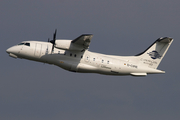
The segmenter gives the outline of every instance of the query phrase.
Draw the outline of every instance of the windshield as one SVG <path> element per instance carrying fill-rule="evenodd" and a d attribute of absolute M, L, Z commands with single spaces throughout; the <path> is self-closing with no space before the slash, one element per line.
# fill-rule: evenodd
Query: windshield
<path fill-rule="evenodd" d="M 30 46 L 30 43 L 26 42 L 28 43 L 21 42 L 23 43 L 19 43 L 18 45 L 23 45 Z"/>
<path fill-rule="evenodd" d="M 20 43 L 17 45 L 24 45 L 26 43 Z"/>
<path fill-rule="evenodd" d="M 25 43 L 26 46 L 30 46 L 30 43 Z"/>

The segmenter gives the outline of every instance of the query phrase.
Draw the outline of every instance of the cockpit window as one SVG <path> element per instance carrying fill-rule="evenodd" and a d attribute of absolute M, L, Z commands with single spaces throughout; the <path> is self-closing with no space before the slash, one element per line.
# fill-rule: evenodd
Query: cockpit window
<path fill-rule="evenodd" d="M 30 43 L 25 43 L 26 46 L 30 46 Z"/>
<path fill-rule="evenodd" d="M 20 43 L 17 45 L 24 45 L 26 43 Z"/>
<path fill-rule="evenodd" d="M 19 45 L 23 45 L 30 46 L 30 43 L 26 43 L 22 42 L 22 43 L 17 44 Z"/>

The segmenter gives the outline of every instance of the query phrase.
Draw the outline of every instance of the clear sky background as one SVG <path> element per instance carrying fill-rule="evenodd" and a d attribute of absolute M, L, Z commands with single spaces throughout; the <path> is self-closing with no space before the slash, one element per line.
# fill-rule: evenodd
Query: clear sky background
<path fill-rule="evenodd" d="M 0 0 L 0 41 L 1 39 L 0 50 L 1 59 L 0 66 L 0 119 L 3 120 L 93 120 L 180 120 L 180 86 L 179 71 L 180 65 L 179 61 L 180 57 L 179 49 L 180 45 L 180 0 L 138 0 L 134 1 L 130 0 Z M 88 33 L 94 35 L 91 42 L 90 51 L 108 54 L 121 55 L 135 55 L 143 51 L 159 37 L 173 37 L 174 41 L 171 46 L 165 57 L 158 68 L 167 72 L 165 74 L 149 75 L 145 77 L 119 76 L 110 76 L 95 74 L 84 74 L 68 72 L 56 66 L 40 63 L 22 59 L 14 59 L 8 56 L 6 49 L 25 40 L 32 40 L 47 41 L 49 37 L 51 39 L 55 29 L 58 29 L 57 38 L 73 39 L 82 34 Z"/>

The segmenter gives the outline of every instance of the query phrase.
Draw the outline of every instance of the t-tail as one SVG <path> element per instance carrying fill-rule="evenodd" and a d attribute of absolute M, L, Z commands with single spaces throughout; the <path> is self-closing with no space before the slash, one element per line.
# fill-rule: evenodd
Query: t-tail
<path fill-rule="evenodd" d="M 160 38 L 155 41 L 152 45 L 143 52 L 135 56 L 138 56 L 139 60 L 140 58 L 139 65 L 142 67 L 147 67 L 155 69 L 158 67 L 161 61 L 165 55 L 168 49 L 173 41 L 173 39 L 168 37 L 163 37 L 165 38 Z"/>

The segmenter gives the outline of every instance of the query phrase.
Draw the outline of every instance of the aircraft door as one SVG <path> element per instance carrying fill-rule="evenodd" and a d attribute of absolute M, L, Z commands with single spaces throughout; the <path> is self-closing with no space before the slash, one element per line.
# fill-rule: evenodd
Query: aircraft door
<path fill-rule="evenodd" d="M 49 52 L 50 48 L 49 50 L 50 47 L 48 45 L 44 44 L 42 44 L 41 49 L 41 55 L 45 55 L 49 53 L 50 51 Z"/>
<path fill-rule="evenodd" d="M 40 57 L 41 53 L 41 49 L 42 45 L 38 43 L 36 43 L 36 46 L 34 55 L 38 57 Z"/>

